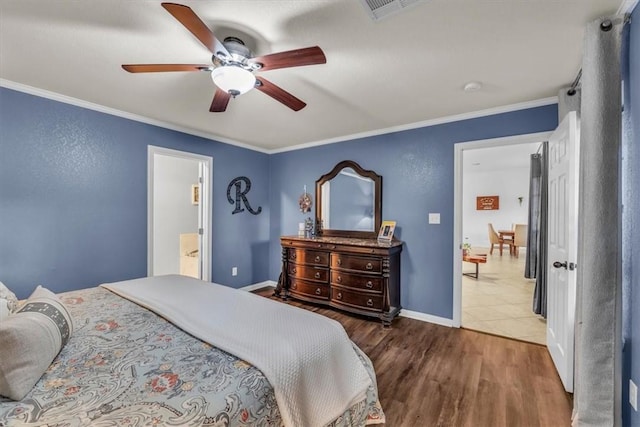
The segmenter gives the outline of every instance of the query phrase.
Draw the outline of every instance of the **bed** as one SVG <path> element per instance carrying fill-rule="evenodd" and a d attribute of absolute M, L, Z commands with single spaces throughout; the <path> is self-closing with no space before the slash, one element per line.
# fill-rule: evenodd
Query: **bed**
<path fill-rule="evenodd" d="M 73 318 L 74 330 L 65 345 L 33 388 L 19 402 L 0 397 L 0 426 L 86 426 L 133 426 L 154 425 L 177 426 L 280 426 L 301 425 L 290 414 L 291 407 L 307 407 L 309 402 L 299 402 L 284 392 L 288 379 L 283 386 L 278 378 L 267 379 L 275 369 L 267 365 L 262 369 L 246 361 L 255 358 L 251 353 L 244 359 L 222 349 L 229 347 L 225 342 L 217 346 L 195 337 L 202 335 L 197 328 L 204 329 L 205 336 L 216 325 L 246 317 L 253 324 L 223 330 L 242 331 L 239 335 L 248 336 L 247 331 L 252 328 L 260 335 L 270 334 L 259 327 L 271 328 L 280 321 L 281 310 L 297 310 L 314 316 L 318 315 L 248 293 L 180 276 L 166 276 L 121 282 L 125 287 L 100 287 L 64 293 L 59 296 Z M 342 427 L 384 423 L 384 415 L 378 400 L 374 369 L 366 355 L 349 340 L 354 356 L 365 370 L 370 381 L 363 394 L 336 417 L 324 425 Z M 143 294 L 126 295 L 131 282 L 137 284 L 130 289 L 143 289 L 142 284 L 166 294 L 166 289 L 176 289 L 167 312 L 150 306 Z M 179 327 L 165 319 L 175 320 L 176 314 L 170 310 L 177 308 L 207 321 L 195 328 L 178 323 Z M 209 293 L 209 287 L 217 291 L 208 303 L 202 296 L 196 298 L 201 301 L 185 304 L 183 298 L 190 286 Z M 245 310 L 244 299 L 260 307 L 267 301 L 266 311 L 272 310 L 261 326 L 255 323 L 259 310 L 252 306 Z M 197 313 L 196 308 L 199 304 L 212 309 L 205 317 Z M 332 394 L 332 390 L 313 390 L 313 383 L 309 390 L 322 398 L 323 393 Z M 236 341 L 242 345 L 248 340 L 252 347 L 260 338 L 240 339 Z M 319 373 L 330 380 L 340 382 L 340 378 L 332 378 L 333 372 Z M 277 348 L 286 347 L 282 354 L 292 352 L 287 343 L 280 343 Z M 337 360 L 328 360 L 323 362 L 333 366 Z M 298 312 L 284 312 L 285 318 Z M 299 369 L 308 374 L 311 368 Z M 322 362 L 311 360 L 312 366 Z M 293 356 L 300 360 L 309 357 Z"/>

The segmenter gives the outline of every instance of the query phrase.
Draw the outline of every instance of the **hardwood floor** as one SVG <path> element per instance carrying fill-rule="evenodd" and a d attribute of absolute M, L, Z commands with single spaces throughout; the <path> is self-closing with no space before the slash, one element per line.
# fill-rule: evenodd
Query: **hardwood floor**
<path fill-rule="evenodd" d="M 289 304 L 313 311 L 339 321 L 352 339 L 371 359 L 376 370 L 380 400 L 386 416 L 386 427 L 460 426 L 479 427 L 570 426 L 571 398 L 564 390 L 545 347 L 463 329 L 451 328 L 401 317 L 396 318 L 390 328 L 384 328 L 378 322 L 298 301 L 288 301 Z M 274 288 L 265 288 L 254 292 L 270 298 Z"/>

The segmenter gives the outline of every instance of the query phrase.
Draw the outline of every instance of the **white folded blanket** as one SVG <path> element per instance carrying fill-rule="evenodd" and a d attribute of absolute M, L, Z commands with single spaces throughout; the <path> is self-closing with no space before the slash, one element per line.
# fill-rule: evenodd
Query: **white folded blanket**
<path fill-rule="evenodd" d="M 285 426 L 298 427 L 324 426 L 340 416 L 349 408 L 366 397 L 366 391 L 372 381 L 357 355 L 347 334 L 338 322 L 314 313 L 231 288 L 182 276 L 172 275 L 138 279 L 101 285 L 117 294 L 151 310 L 196 337 L 250 363 L 262 371 L 272 385 Z"/>

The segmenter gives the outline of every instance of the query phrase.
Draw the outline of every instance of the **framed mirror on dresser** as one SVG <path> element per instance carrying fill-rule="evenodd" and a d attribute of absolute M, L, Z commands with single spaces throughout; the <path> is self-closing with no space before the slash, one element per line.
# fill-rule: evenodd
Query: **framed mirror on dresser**
<path fill-rule="evenodd" d="M 401 310 L 400 297 L 400 259 L 403 243 L 397 239 L 387 243 L 379 243 L 376 237 L 382 221 L 382 176 L 361 167 L 355 162 L 347 160 L 339 163 L 329 172 L 316 180 L 316 236 L 309 238 L 294 236 L 281 236 L 282 256 L 282 271 L 276 293 L 285 299 L 289 297 L 333 307 L 349 312 L 381 319 L 383 325 L 388 326 Z"/>

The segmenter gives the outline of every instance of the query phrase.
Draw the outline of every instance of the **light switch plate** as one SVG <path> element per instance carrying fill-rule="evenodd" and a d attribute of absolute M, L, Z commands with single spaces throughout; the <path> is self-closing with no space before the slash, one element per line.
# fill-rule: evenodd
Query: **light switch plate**
<path fill-rule="evenodd" d="M 237 271 L 238 271 L 237 267 L 232 267 L 232 276 L 237 276 Z"/>
<path fill-rule="evenodd" d="M 629 382 L 629 401 L 634 410 L 637 411 L 637 387 L 635 383 L 630 379 Z"/>
<path fill-rule="evenodd" d="M 429 213 L 428 218 L 429 224 L 440 224 L 440 214 L 438 213 Z"/>

